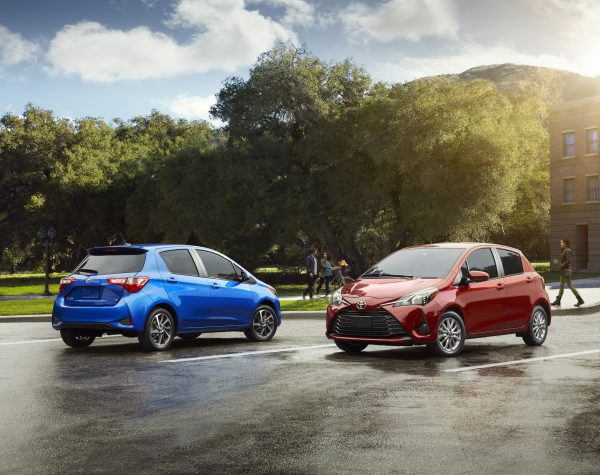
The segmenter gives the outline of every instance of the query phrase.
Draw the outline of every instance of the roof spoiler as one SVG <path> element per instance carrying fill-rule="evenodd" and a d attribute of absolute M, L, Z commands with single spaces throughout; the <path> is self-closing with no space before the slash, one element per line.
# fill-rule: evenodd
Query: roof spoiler
<path fill-rule="evenodd" d="M 107 246 L 103 247 L 96 247 L 90 248 L 86 251 L 91 255 L 134 255 L 147 253 L 147 250 L 142 248 L 129 246 Z"/>

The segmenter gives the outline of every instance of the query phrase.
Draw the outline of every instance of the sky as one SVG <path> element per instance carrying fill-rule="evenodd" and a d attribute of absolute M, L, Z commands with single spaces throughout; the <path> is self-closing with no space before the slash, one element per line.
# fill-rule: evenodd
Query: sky
<path fill-rule="evenodd" d="M 375 80 L 395 83 L 430 75 L 461 72 L 474 66 L 507 62 L 559 68 L 590 76 L 600 76 L 600 0 L 359 0 L 355 1 L 315 0 L 0 0 L 0 115 L 22 112 L 27 103 L 52 110 L 60 117 L 99 117 L 109 121 L 117 117 L 125 120 L 157 110 L 178 118 L 210 120 L 208 111 L 224 79 L 232 75 L 245 77 L 258 55 L 282 40 L 304 45 L 308 50 L 326 61 L 342 61 L 347 58 L 365 67 Z"/>

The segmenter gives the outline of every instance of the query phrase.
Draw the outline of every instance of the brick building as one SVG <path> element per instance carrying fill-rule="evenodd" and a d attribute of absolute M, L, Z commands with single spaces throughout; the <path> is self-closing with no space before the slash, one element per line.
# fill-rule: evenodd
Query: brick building
<path fill-rule="evenodd" d="M 560 256 L 559 242 L 561 238 L 570 239 L 573 250 L 573 270 L 600 272 L 600 157 L 599 152 L 600 96 L 562 103 L 554 107 L 550 115 L 550 169 L 551 201 L 550 222 L 552 259 Z M 552 269 L 558 269 L 555 264 Z"/>

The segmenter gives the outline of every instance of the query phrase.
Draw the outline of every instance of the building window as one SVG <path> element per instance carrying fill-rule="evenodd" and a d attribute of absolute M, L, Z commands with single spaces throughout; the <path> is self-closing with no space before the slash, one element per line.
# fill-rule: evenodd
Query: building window
<path fill-rule="evenodd" d="M 573 178 L 563 179 L 563 203 L 575 203 L 575 179 Z"/>
<path fill-rule="evenodd" d="M 575 157 L 575 132 L 564 132 L 563 135 L 563 157 Z"/>
<path fill-rule="evenodd" d="M 587 177 L 586 190 L 586 201 L 600 201 L 600 181 L 598 176 L 591 176 Z"/>
<path fill-rule="evenodd" d="M 592 129 L 586 129 L 586 137 L 587 147 L 586 149 L 588 154 L 594 154 L 598 153 L 599 149 L 599 143 L 598 128 Z"/>

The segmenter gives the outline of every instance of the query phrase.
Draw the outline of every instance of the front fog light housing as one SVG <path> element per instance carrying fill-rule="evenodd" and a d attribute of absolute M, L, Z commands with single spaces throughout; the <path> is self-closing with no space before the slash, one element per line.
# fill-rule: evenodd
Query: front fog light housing
<path fill-rule="evenodd" d="M 331 304 L 336 305 L 341 305 L 344 301 L 342 295 L 341 289 L 336 289 L 331 296 L 331 301 L 330 299 Z"/>
<path fill-rule="evenodd" d="M 413 293 L 402 297 L 393 303 L 393 306 L 396 307 L 414 305 L 419 305 L 423 306 L 430 302 L 440 290 L 434 287 L 430 287 Z"/>

